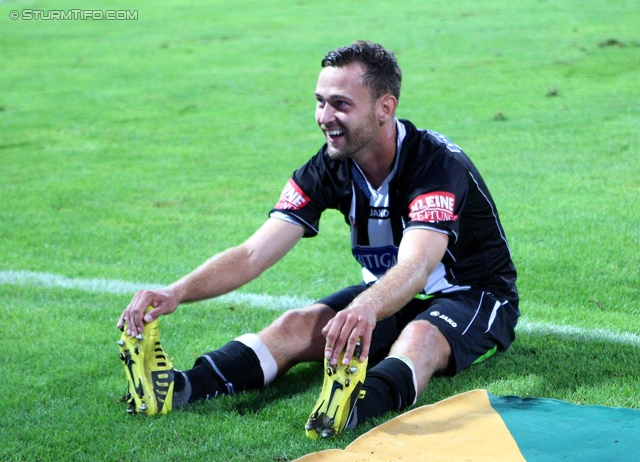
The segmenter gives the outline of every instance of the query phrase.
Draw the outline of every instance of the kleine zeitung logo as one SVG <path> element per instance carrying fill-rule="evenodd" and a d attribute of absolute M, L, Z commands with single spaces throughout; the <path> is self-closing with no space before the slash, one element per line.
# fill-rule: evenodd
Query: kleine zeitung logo
<path fill-rule="evenodd" d="M 425 222 L 432 222 L 453 221 L 459 218 L 454 214 L 455 204 L 455 195 L 447 192 L 437 191 L 420 195 L 413 200 L 409 207 L 409 216 L 412 221 Z"/>
<path fill-rule="evenodd" d="M 309 199 L 298 185 L 291 179 L 289 179 L 281 194 L 279 202 L 275 206 L 276 209 L 287 210 L 297 210 L 305 206 L 309 201 Z"/>

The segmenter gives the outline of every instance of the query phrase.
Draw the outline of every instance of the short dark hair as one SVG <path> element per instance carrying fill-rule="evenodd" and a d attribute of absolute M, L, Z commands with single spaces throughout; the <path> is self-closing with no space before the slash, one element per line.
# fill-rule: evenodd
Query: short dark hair
<path fill-rule="evenodd" d="M 402 77 L 401 70 L 392 51 L 385 49 L 382 45 L 368 41 L 356 41 L 351 44 L 328 52 L 322 62 L 322 67 L 342 67 L 354 63 L 360 63 L 364 68 L 363 82 L 370 90 L 374 99 L 389 93 L 399 100 Z"/>

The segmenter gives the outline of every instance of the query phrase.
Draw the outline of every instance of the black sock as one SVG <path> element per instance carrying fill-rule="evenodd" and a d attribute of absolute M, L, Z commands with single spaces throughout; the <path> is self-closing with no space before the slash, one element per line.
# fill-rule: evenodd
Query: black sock
<path fill-rule="evenodd" d="M 352 429 L 358 424 L 370 418 L 378 416 L 393 410 L 401 410 L 412 405 L 416 398 L 416 391 L 413 379 L 413 373 L 409 365 L 400 359 L 391 357 L 385 359 L 368 371 L 362 389 L 366 391 L 365 397 L 358 400 L 352 417 L 347 426 Z"/>
<path fill-rule="evenodd" d="M 175 370 L 174 379 L 174 388 L 172 398 L 172 408 L 177 409 L 187 404 L 192 393 L 192 390 L 190 382 L 185 373 L 177 370 Z"/>
<path fill-rule="evenodd" d="M 186 384 L 185 377 L 181 371 L 175 371 L 174 382 L 174 393 L 176 392 L 180 392 L 184 390 Z"/>
<path fill-rule="evenodd" d="M 189 398 L 189 402 L 210 398 L 222 394 L 232 395 L 236 392 L 260 387 L 264 385 L 264 375 L 258 358 L 253 349 L 238 341 L 233 341 L 214 351 L 206 354 L 197 359 L 193 368 L 184 372 L 191 385 L 191 394 Z M 174 387 L 178 386 L 177 382 Z"/>

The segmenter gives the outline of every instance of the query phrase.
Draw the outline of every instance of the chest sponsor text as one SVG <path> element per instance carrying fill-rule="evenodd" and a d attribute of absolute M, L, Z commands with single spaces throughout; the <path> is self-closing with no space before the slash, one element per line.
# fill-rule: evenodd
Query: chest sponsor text
<path fill-rule="evenodd" d="M 386 271 L 397 263 L 397 254 L 398 250 L 395 246 L 375 247 L 357 246 L 352 249 L 353 256 L 362 266 L 366 268 L 372 273 L 377 276 L 383 275 Z"/>

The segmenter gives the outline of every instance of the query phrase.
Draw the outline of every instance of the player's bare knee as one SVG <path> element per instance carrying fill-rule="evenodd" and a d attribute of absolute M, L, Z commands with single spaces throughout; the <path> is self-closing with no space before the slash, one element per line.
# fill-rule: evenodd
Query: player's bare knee
<path fill-rule="evenodd" d="M 402 332 L 399 338 L 392 348 L 391 354 L 404 354 L 411 356 L 417 353 L 426 351 L 433 352 L 440 352 L 440 357 L 444 358 L 448 358 L 451 352 L 451 349 L 447 340 L 437 327 L 425 320 L 417 320 L 408 324 Z"/>
<path fill-rule="evenodd" d="M 310 340 L 319 335 L 321 335 L 321 331 L 325 324 L 331 319 L 331 315 L 319 307 L 314 306 L 309 308 L 291 310 L 285 313 L 270 326 L 270 330 L 277 331 L 281 338 L 286 339 Z"/>
<path fill-rule="evenodd" d="M 427 321 L 423 320 L 416 320 L 409 323 L 405 328 L 403 332 L 408 334 L 419 339 L 431 339 L 441 334 L 438 328 L 431 323 Z"/>
<path fill-rule="evenodd" d="M 305 316 L 300 313 L 300 310 L 292 310 L 285 313 L 273 322 L 268 329 L 273 332 L 277 332 L 280 338 L 291 338 L 291 335 L 299 335 L 298 327 L 302 324 L 302 318 Z"/>

